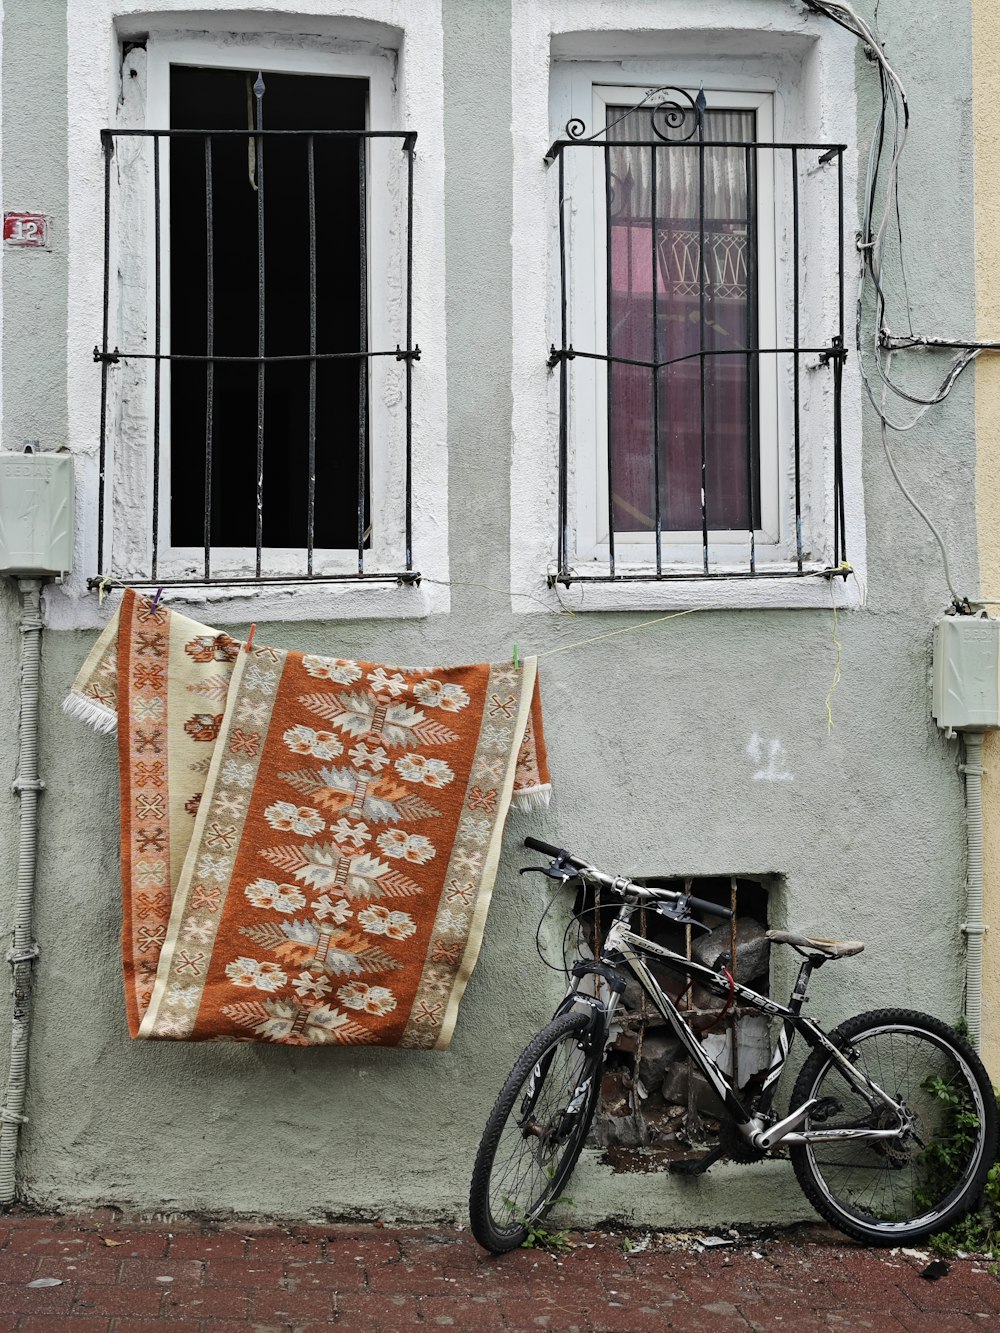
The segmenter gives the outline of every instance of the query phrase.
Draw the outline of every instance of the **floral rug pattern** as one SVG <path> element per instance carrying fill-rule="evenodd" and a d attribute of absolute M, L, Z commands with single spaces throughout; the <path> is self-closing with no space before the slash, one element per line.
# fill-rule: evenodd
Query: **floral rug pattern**
<path fill-rule="evenodd" d="M 462 994 L 478 955 L 511 798 L 531 804 L 547 800 L 549 785 L 534 661 L 416 670 L 243 644 L 126 590 L 118 613 L 92 650 L 64 706 L 100 731 L 118 730 L 122 801 L 123 951 L 129 1028 L 137 1038 L 262 1041 L 296 1045 L 379 1044 L 443 1049 L 450 1040 Z"/>

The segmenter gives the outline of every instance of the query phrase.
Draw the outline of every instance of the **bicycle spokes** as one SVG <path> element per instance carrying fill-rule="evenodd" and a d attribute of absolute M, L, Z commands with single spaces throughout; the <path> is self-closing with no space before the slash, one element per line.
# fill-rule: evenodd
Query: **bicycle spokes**
<path fill-rule="evenodd" d="M 858 1070 L 885 1090 L 899 1106 L 873 1109 L 836 1063 L 830 1061 L 815 1086 L 824 1093 L 810 1118 L 809 1127 L 843 1131 L 845 1139 L 811 1144 L 806 1149 L 809 1168 L 830 1206 L 869 1226 L 891 1226 L 932 1217 L 964 1192 L 981 1159 L 983 1100 L 965 1062 L 954 1048 L 931 1031 L 922 1031 L 916 1026 L 888 1025 L 854 1037 Z M 865 1129 L 896 1130 L 894 1137 L 864 1140 Z"/>

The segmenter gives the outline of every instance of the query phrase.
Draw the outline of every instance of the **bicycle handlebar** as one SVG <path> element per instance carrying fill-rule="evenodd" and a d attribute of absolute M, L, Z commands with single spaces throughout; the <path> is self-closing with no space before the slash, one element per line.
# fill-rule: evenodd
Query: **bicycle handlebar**
<path fill-rule="evenodd" d="M 687 895 L 687 901 L 690 906 L 696 909 L 707 912 L 714 915 L 723 917 L 730 920 L 734 914 L 731 909 L 691 895 Z"/>
<path fill-rule="evenodd" d="M 541 852 L 554 858 L 562 858 L 565 863 L 582 870 L 587 868 L 587 863 L 571 856 L 564 850 L 528 835 L 524 840 L 524 844 L 527 848 Z"/>
<path fill-rule="evenodd" d="M 625 876 L 610 876 L 560 848 L 528 835 L 524 840 L 525 847 L 556 859 L 561 859 L 563 864 L 581 872 L 583 877 L 589 879 L 622 895 L 629 891 L 641 898 L 675 900 L 683 898 L 690 907 L 714 915 L 729 919 L 734 913 L 727 907 L 693 896 L 666 889 L 650 888 L 635 883 Z"/>

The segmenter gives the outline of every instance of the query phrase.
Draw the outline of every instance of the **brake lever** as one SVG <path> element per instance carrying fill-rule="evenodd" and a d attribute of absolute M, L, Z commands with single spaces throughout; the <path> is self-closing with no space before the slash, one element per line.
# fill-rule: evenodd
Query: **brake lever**
<path fill-rule="evenodd" d="M 678 925 L 690 926 L 710 934 L 712 928 L 688 914 L 688 899 L 683 897 L 672 904 L 665 902 L 658 903 L 655 909 L 657 913 Z"/>
<path fill-rule="evenodd" d="M 557 859 L 545 867 L 537 866 L 522 867 L 518 874 L 537 873 L 562 883 L 574 878 L 577 872 L 571 871 L 561 859 Z"/>

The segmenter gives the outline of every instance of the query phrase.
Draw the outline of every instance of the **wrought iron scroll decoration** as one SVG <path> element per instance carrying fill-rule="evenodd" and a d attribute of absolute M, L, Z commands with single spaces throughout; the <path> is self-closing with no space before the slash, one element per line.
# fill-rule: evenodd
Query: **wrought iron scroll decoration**
<path fill-rule="evenodd" d="M 685 142 L 702 136 L 707 102 L 703 86 L 694 97 L 686 90 L 665 85 L 647 92 L 639 101 L 613 120 L 590 135 L 586 135 L 586 123 L 579 117 L 570 117 L 564 128 L 568 140 L 577 143 L 596 143 L 612 128 L 638 111 L 649 107 L 651 130 L 661 141 L 671 143 Z M 560 141 L 556 140 L 545 155 L 545 163 L 551 163 L 557 154 Z M 650 99 L 662 95 L 662 100 L 650 105 Z M 689 121 L 690 125 L 686 133 L 678 134 Z M 669 134 L 659 127 L 658 118 L 665 127 Z"/>

